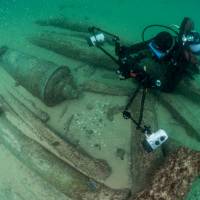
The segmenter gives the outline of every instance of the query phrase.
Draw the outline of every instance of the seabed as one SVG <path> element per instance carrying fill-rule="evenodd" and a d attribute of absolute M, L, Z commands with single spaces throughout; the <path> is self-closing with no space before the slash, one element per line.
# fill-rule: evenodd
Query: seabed
<path fill-rule="evenodd" d="M 29 200 L 114 200 L 159 199 L 159 198 L 176 200 L 185 198 L 192 184 L 200 174 L 200 132 L 200 111 L 199 107 L 200 91 L 200 75 L 196 76 L 194 80 L 181 82 L 177 89 L 173 94 L 154 93 L 148 92 L 144 114 L 144 122 L 150 123 L 153 131 L 159 128 L 167 129 L 170 139 L 163 147 L 150 154 L 144 151 L 141 144 L 144 136 L 135 127 L 130 121 L 123 118 L 121 113 L 129 98 L 138 84 L 131 80 L 119 81 L 115 73 L 116 66 L 96 49 L 90 49 L 85 41 L 87 25 L 69 21 L 61 18 L 37 20 L 36 25 L 40 33 L 29 35 L 26 39 L 29 51 L 9 48 L 13 52 L 21 52 L 26 55 L 30 55 L 37 59 L 53 62 L 57 65 L 66 65 L 70 70 L 79 95 L 76 99 L 67 99 L 53 106 L 49 106 L 26 89 L 25 81 L 8 72 L 7 68 L 19 62 L 16 56 L 10 57 L 5 61 L 2 56 L 0 72 L 1 76 L 0 83 L 0 104 L 1 108 L 0 123 L 0 159 L 2 160 L 0 169 L 0 200 Z M 133 115 L 138 118 L 141 93 L 134 102 L 131 108 Z M 194 186 L 194 191 L 188 199 L 193 198 L 198 191 Z"/>

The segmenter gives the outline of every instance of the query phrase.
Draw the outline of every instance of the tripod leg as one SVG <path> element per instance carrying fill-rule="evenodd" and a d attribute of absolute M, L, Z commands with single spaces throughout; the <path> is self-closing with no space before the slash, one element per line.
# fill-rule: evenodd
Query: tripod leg
<path fill-rule="evenodd" d="M 124 110 L 128 110 L 132 103 L 134 99 L 137 95 L 140 90 L 142 85 L 140 83 L 137 88 L 131 97 Z"/>
<path fill-rule="evenodd" d="M 144 107 L 147 90 L 147 88 L 143 88 L 143 92 L 141 102 L 140 110 L 140 114 L 138 122 L 138 127 L 140 127 L 143 117 Z"/>

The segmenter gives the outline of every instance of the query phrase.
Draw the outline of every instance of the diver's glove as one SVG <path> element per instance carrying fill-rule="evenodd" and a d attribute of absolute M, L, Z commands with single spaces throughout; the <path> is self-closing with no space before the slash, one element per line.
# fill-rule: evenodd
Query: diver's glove
<path fill-rule="evenodd" d="M 129 55 L 129 48 L 126 46 L 118 46 L 118 48 L 116 48 L 116 55 L 117 55 L 121 58 L 123 58 Z"/>

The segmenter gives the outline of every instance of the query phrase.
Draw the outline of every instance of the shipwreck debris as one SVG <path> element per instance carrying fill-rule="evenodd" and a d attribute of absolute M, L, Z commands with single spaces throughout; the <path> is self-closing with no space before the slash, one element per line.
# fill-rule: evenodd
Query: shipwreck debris
<path fill-rule="evenodd" d="M 82 39 L 80 39 L 70 36 L 50 32 L 44 32 L 38 36 L 34 36 L 27 39 L 31 42 L 31 43 L 37 46 L 42 47 L 55 52 L 69 58 L 76 60 L 78 60 L 93 66 L 94 67 L 98 67 L 107 69 L 111 70 L 119 68 L 118 67 L 113 61 L 97 49 L 89 48 L 86 40 Z"/>
<path fill-rule="evenodd" d="M 59 190 L 74 200 L 100 200 L 98 199 L 107 200 L 123 200 L 127 198 L 129 194 L 129 190 L 125 189 L 121 190 L 115 190 L 108 187 L 91 179 L 77 171 L 73 168 L 61 160 L 43 147 L 35 141 L 26 136 L 21 132 L 8 119 L 4 116 L 0 116 L 1 125 L 0 136 L 0 140 L 5 147 L 18 159 L 29 168 L 38 174 L 54 186 Z"/>
<path fill-rule="evenodd" d="M 116 151 L 116 156 L 122 160 L 124 160 L 124 159 L 126 152 L 123 148 L 117 148 Z"/>
<path fill-rule="evenodd" d="M 88 31 L 88 29 L 89 25 L 82 21 L 72 22 L 73 21 L 66 18 L 49 18 L 51 19 L 37 20 L 36 19 L 35 23 L 40 26 L 51 26 L 60 28 L 65 29 L 69 29 L 73 31 L 87 33 Z"/>
<path fill-rule="evenodd" d="M 73 78 L 68 67 L 66 66 L 59 66 L 54 63 L 39 59 L 33 56 L 28 55 L 18 51 L 10 49 L 6 49 L 8 50 L 2 55 L 0 59 L 5 70 L 17 81 L 30 92 L 34 95 L 41 99 L 46 104 L 51 106 L 56 104 L 66 99 L 77 98 L 78 94 Z"/>
<path fill-rule="evenodd" d="M 5 115 L 8 120 L 27 136 L 40 144 L 52 153 L 62 160 L 67 163 L 78 171 L 88 176 L 97 180 L 103 180 L 107 178 L 111 173 L 111 169 L 105 161 L 93 158 L 85 153 L 78 151 L 76 147 L 60 138 L 52 131 L 47 127 L 39 120 L 14 96 L 10 94 L 10 98 L 5 99 L 1 95 L 0 102 L 6 109 Z"/>
<path fill-rule="evenodd" d="M 200 128 L 199 111 L 197 114 L 193 109 L 191 110 L 192 105 L 188 104 L 191 102 L 187 103 L 189 99 L 181 95 L 173 94 L 166 94 L 164 95 L 160 95 L 160 97 L 159 98 L 161 103 L 168 109 L 171 114 L 185 129 L 189 137 L 193 138 L 199 142 L 200 140 L 200 136 L 199 132 Z"/>

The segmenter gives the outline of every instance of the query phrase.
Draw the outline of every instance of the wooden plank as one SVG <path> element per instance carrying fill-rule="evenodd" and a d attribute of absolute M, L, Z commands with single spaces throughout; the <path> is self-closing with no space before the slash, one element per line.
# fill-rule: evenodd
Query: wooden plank
<path fill-rule="evenodd" d="M 1 96 L 0 101 L 2 105 L 6 106 L 6 108 L 10 111 L 6 113 L 6 117 L 17 127 L 29 137 L 40 143 L 43 146 L 50 151 L 55 155 L 82 173 L 97 180 L 104 180 L 109 176 L 111 172 L 109 167 L 105 161 L 95 159 L 89 156 L 83 152 L 78 151 L 74 146 L 69 143 L 65 142 L 33 115 L 15 96 L 10 93 L 6 100 Z"/>
<path fill-rule="evenodd" d="M 0 102 L 19 117 L 22 123 L 16 121 L 16 120 L 10 112 L 6 113 L 13 124 L 17 126 L 20 124 L 19 129 L 23 132 L 29 137 L 33 139 L 38 142 L 50 151 L 55 155 L 75 168 L 82 173 L 97 180 L 105 180 L 111 174 L 111 170 L 109 166 L 106 161 L 93 158 L 83 151 L 81 152 L 74 146 L 70 143 L 64 141 L 59 137 L 51 130 L 39 119 L 28 109 L 26 107 L 20 100 L 18 96 L 10 85 L 6 84 L 6 78 L 0 80 L 1 84 L 0 88 L 6 93 L 6 99 L 1 95 Z M 6 72 L 1 68 L 2 78 Z M 30 128 L 28 129 L 25 127 L 23 121 Z M 26 129 L 28 131 L 22 131 Z"/>
<path fill-rule="evenodd" d="M 24 126 L 22 128 L 26 128 L 23 133 L 19 131 L 21 123 L 18 115 L 18 118 L 15 113 L 11 111 L 6 107 L 5 115 L 2 113 L 0 117 L 0 127 L 1 125 L 0 134 L 0 140 L 4 146 L 22 162 L 29 168 L 31 169 L 62 192 L 74 200 L 111 200 L 113 199 L 118 200 L 122 200 L 126 199 L 128 194 L 128 190 L 114 190 L 108 187 L 89 178 L 81 173 L 77 171 L 72 167 L 64 162 L 56 156 L 42 146 L 37 142 L 22 134 L 29 129 Z"/>
<path fill-rule="evenodd" d="M 188 135 L 198 141 L 200 141 L 200 119 L 199 117 L 200 113 L 199 106 L 195 104 L 194 103 L 183 96 L 174 94 L 161 94 L 159 98 L 161 103 L 167 108 L 172 115 L 186 130 Z"/>

